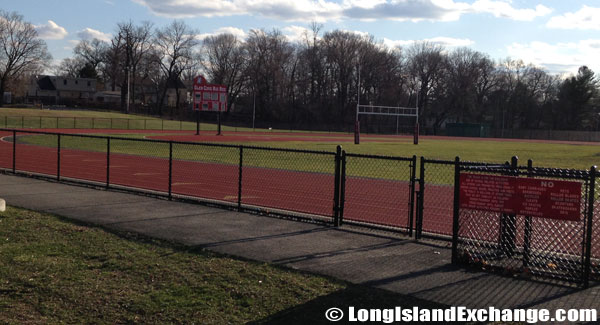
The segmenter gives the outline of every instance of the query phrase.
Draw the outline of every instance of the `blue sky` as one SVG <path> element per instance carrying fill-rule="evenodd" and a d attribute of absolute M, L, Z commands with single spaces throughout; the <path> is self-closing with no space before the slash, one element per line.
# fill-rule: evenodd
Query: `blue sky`
<path fill-rule="evenodd" d="M 589 1 L 559 0 L 208 0 L 0 0 L 1 8 L 6 11 L 17 11 L 38 28 L 41 37 L 45 39 L 55 60 L 71 56 L 73 46 L 82 38 L 108 39 L 114 34 L 117 23 L 130 20 L 134 22 L 151 21 L 157 26 L 164 26 L 174 19 L 181 19 L 205 35 L 223 32 L 231 32 L 243 38 L 251 29 L 279 29 L 293 41 L 300 39 L 312 20 L 323 24 L 323 31 L 339 29 L 372 35 L 389 46 L 408 46 L 414 41 L 425 40 L 439 43 L 447 47 L 464 46 L 487 53 L 494 59 L 513 58 L 544 67 L 553 73 L 576 72 L 578 66 L 586 64 L 600 75 L 600 0 Z"/>

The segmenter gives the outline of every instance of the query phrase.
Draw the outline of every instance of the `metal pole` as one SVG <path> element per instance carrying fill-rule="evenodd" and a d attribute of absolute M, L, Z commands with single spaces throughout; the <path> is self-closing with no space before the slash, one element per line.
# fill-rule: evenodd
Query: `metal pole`
<path fill-rule="evenodd" d="M 127 67 L 127 98 L 126 109 L 126 113 L 129 114 L 129 110 L 130 94 L 130 67 Z"/>
<path fill-rule="evenodd" d="M 360 141 L 360 125 L 359 116 L 360 96 L 360 63 L 358 66 L 358 73 L 357 94 L 357 104 L 356 109 L 354 137 L 354 143 L 359 145 Z"/>
<path fill-rule="evenodd" d="M 416 121 L 414 133 L 413 138 L 413 143 L 414 145 L 418 145 L 420 128 L 419 125 L 419 94 L 417 91 L 416 96 Z"/>
<path fill-rule="evenodd" d="M 253 111 L 252 126 L 254 132 L 255 130 L 255 117 L 256 103 L 255 92 L 253 95 Z"/>
<path fill-rule="evenodd" d="M 13 130 L 13 163 L 12 167 L 13 175 L 16 171 L 16 145 L 17 139 L 16 134 L 16 130 Z"/>
<path fill-rule="evenodd" d="M 346 154 L 345 150 L 342 150 L 341 157 L 340 188 L 339 211 L 339 223 L 340 227 L 343 224 L 344 216 L 345 197 L 346 181 Z"/>
<path fill-rule="evenodd" d="M 339 144 L 336 149 L 336 154 L 334 160 L 334 201 L 334 205 L 333 209 L 334 215 L 334 226 L 338 228 L 340 224 L 339 219 L 339 212 L 340 208 L 339 204 L 340 194 L 340 186 L 341 164 L 341 155 L 342 149 Z"/>
<path fill-rule="evenodd" d="M 200 115 L 199 110 L 196 110 L 196 135 L 199 135 L 200 129 Z"/>
<path fill-rule="evenodd" d="M 242 182 L 243 162 L 243 146 L 239 146 L 239 157 L 238 178 L 238 210 L 241 210 L 242 196 Z"/>
<path fill-rule="evenodd" d="M 451 259 L 453 264 L 456 264 L 458 261 L 458 242 L 459 222 L 459 218 L 460 190 L 460 158 L 457 156 L 455 159 L 455 167 L 454 190 L 454 197 L 453 220 L 452 248 L 452 255 Z"/>
<path fill-rule="evenodd" d="M 110 137 L 107 137 L 107 146 L 106 165 L 106 187 L 108 190 L 110 183 Z"/>
<path fill-rule="evenodd" d="M 221 111 L 219 108 L 218 113 L 218 130 L 217 135 L 222 135 L 221 132 Z"/>
<path fill-rule="evenodd" d="M 168 199 L 172 201 L 172 179 L 173 159 L 173 140 L 169 141 L 169 157 L 168 186 Z"/>
<path fill-rule="evenodd" d="M 531 216 L 525 216 L 524 242 L 523 263 L 523 267 L 528 267 L 530 258 L 530 249 L 531 227 Z M 528 177 L 533 177 L 532 165 L 533 163 L 530 158 L 527 163 L 527 167 Z"/>
<path fill-rule="evenodd" d="M 61 134 L 58 134 L 57 137 L 57 181 L 60 181 L 61 160 Z"/>
<path fill-rule="evenodd" d="M 583 275 L 583 282 L 585 288 L 589 287 L 589 279 L 591 271 L 591 244 L 593 232 L 594 205 L 595 201 L 595 192 L 596 166 L 592 166 L 590 169 L 590 179 L 588 195 L 588 202 L 586 238 L 585 245 L 585 257 Z"/>

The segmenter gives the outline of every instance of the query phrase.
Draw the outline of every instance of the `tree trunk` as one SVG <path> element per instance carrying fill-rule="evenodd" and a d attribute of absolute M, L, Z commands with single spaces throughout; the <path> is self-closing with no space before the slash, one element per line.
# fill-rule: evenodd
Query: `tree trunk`
<path fill-rule="evenodd" d="M 165 87 L 163 90 L 159 100 L 157 104 L 158 111 L 158 115 L 161 116 L 162 116 L 162 109 L 165 97 L 166 97 L 167 88 L 166 84 Z"/>

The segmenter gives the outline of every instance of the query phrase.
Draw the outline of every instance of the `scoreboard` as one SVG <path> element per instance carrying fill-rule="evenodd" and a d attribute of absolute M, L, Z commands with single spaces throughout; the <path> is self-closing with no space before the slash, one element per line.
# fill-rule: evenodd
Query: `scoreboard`
<path fill-rule="evenodd" d="M 208 84 L 206 80 L 203 76 L 194 77 L 193 109 L 199 111 L 209 111 L 220 112 L 227 111 L 228 108 L 227 103 L 227 87 L 224 85 L 212 84 Z"/>

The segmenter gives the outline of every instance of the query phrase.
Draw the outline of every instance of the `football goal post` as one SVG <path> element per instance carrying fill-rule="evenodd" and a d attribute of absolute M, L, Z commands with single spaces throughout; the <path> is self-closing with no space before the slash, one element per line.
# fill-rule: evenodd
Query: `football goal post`
<path fill-rule="evenodd" d="M 384 106 L 362 105 L 358 102 L 356 109 L 356 114 L 354 134 L 355 145 L 360 143 L 360 123 L 359 116 L 362 115 L 388 116 L 395 117 L 397 122 L 399 117 L 405 117 L 414 118 L 415 123 L 413 132 L 413 141 L 415 145 L 418 144 L 419 129 L 418 112 L 418 104 L 414 107 L 400 107 Z"/>

